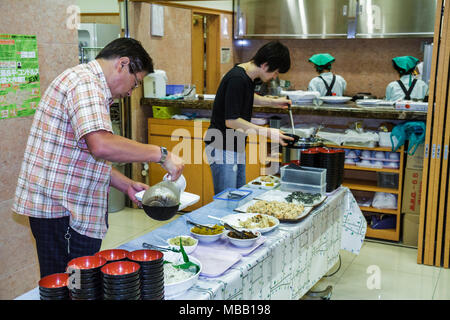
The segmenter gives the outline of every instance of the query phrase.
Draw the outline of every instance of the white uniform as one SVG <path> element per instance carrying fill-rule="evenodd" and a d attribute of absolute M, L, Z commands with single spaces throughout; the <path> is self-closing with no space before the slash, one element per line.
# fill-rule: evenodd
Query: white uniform
<path fill-rule="evenodd" d="M 308 91 L 319 91 L 321 96 L 325 96 L 327 92 L 327 89 L 322 79 L 315 77 L 310 82 L 308 86 Z M 346 82 L 342 76 L 336 75 L 336 79 L 331 91 L 337 95 L 335 96 L 342 96 L 346 88 Z M 333 72 L 325 72 L 320 74 L 320 75 L 327 83 L 329 85 L 331 84 L 333 76 Z"/>
<path fill-rule="evenodd" d="M 391 101 L 405 100 L 405 94 L 400 86 L 397 81 L 392 81 L 386 88 L 386 100 Z M 424 99 L 428 92 L 428 85 L 422 80 L 418 79 L 410 95 L 410 99 Z M 404 75 L 399 79 L 404 85 L 407 90 L 409 89 L 410 74 Z M 414 78 L 412 76 L 412 81 Z"/>

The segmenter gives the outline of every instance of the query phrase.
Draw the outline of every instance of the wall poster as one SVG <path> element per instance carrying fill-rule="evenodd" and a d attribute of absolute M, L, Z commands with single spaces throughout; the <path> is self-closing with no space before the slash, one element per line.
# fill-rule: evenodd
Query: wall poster
<path fill-rule="evenodd" d="M 0 34 L 0 120 L 3 119 L 29 116 L 34 114 L 40 99 L 40 85 L 38 55 L 37 40 L 35 35 L 26 35 Z"/>

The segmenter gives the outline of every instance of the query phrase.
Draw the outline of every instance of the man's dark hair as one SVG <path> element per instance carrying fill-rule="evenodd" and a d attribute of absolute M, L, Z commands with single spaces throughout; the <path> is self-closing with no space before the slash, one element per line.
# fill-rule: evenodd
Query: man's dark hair
<path fill-rule="evenodd" d="M 129 68 L 130 66 L 130 73 L 136 73 L 144 71 L 150 73 L 154 73 L 153 63 L 152 59 L 143 47 L 139 41 L 131 38 L 119 38 L 114 40 L 105 46 L 99 53 L 96 57 L 96 59 L 102 58 L 107 60 L 117 58 L 124 57 L 128 57 L 130 60 Z"/>
<path fill-rule="evenodd" d="M 269 67 L 268 71 L 272 72 L 278 69 L 279 73 L 286 73 L 290 68 L 290 58 L 289 49 L 284 45 L 278 41 L 272 41 L 267 43 L 259 49 L 253 58 L 251 59 L 258 67 L 267 62 Z"/>
<path fill-rule="evenodd" d="M 331 72 L 332 65 L 331 67 L 331 62 L 325 65 L 319 66 L 315 65 L 316 71 L 320 73 L 322 73 L 323 70 L 330 70 Z"/>

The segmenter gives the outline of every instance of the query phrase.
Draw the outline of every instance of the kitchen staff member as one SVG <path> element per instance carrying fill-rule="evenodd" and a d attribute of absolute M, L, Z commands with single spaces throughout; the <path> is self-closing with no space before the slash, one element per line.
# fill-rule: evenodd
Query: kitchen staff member
<path fill-rule="evenodd" d="M 308 86 L 308 91 L 319 91 L 321 96 L 342 96 L 345 91 L 346 87 L 346 82 L 342 76 L 333 74 L 331 71 L 331 64 L 335 61 L 334 57 L 327 53 L 320 53 L 314 55 L 310 57 L 309 62 L 313 63 L 319 76 L 316 77 L 311 80 Z"/>
<path fill-rule="evenodd" d="M 252 109 L 254 104 L 273 106 L 284 108 L 291 104 L 291 100 L 284 98 L 268 98 L 254 94 L 255 80 L 259 79 L 263 82 L 267 82 L 277 77 L 279 73 L 286 73 L 290 67 L 290 56 L 288 48 L 277 41 L 272 41 L 261 47 L 250 61 L 236 65 L 223 77 L 215 97 L 210 125 L 205 136 L 206 152 L 211 169 L 215 195 L 227 188 L 238 188 L 246 184 L 245 171 L 245 151 L 246 137 L 248 133 L 255 133 L 269 138 L 275 142 L 279 142 L 282 146 L 287 145 L 282 139 L 293 140 L 293 138 L 286 136 L 278 129 L 258 126 L 251 123 Z"/>
<path fill-rule="evenodd" d="M 400 80 L 391 82 L 386 88 L 386 100 L 390 101 L 407 100 L 418 99 L 423 100 L 428 93 L 428 86 L 422 79 L 417 79 L 412 75 L 419 61 L 417 58 L 410 56 L 400 56 L 392 59 L 394 68 L 397 70 L 400 76 Z"/>
<path fill-rule="evenodd" d="M 102 240 L 108 229 L 107 215 L 108 195 L 111 185 L 126 194 L 134 203 L 139 204 L 134 194 L 142 190 L 149 189 L 147 185 L 133 181 L 111 166 L 111 162 L 125 163 L 130 162 L 159 162 L 175 180 L 181 175 L 184 165 L 181 159 L 159 146 L 144 144 L 113 134 L 109 108 L 114 99 L 130 96 L 133 89 L 137 88 L 147 74 L 153 72 L 153 63 L 151 58 L 138 41 L 128 38 L 120 38 L 113 41 L 101 50 L 95 60 L 67 69 L 52 81 L 42 97 L 35 114 L 27 144 L 16 191 L 12 210 L 17 213 L 29 216 L 30 227 L 36 241 L 41 277 L 54 273 L 65 272 L 67 264 L 71 259 L 81 256 L 92 255 L 100 250 Z"/>

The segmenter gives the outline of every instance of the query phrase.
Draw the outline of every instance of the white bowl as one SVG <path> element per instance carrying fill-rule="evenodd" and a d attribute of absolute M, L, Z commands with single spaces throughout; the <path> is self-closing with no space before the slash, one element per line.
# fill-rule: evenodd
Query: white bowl
<path fill-rule="evenodd" d="M 363 150 L 361 154 L 361 157 L 366 158 L 371 158 L 371 151 L 367 150 Z"/>
<path fill-rule="evenodd" d="M 261 233 L 257 231 L 250 231 L 253 233 L 257 235 L 257 237 L 249 239 L 237 239 L 229 236 L 229 233 L 232 231 L 228 231 L 226 234 L 227 239 L 234 245 L 238 247 L 249 247 L 255 244 L 256 241 L 261 237 Z"/>
<path fill-rule="evenodd" d="M 384 160 L 386 159 L 385 157 L 385 153 L 381 151 L 377 151 L 376 153 L 375 151 L 375 158 L 380 160 Z"/>
<path fill-rule="evenodd" d="M 202 271 L 202 266 L 201 262 L 197 259 L 189 255 L 189 260 L 195 264 L 199 265 L 200 269 L 197 273 L 188 278 L 181 281 L 168 284 L 164 284 L 164 292 L 165 298 L 173 298 L 181 295 L 193 286 L 197 281 L 199 276 Z M 171 258 L 167 259 L 165 258 L 171 253 L 164 253 L 164 259 L 171 262 Z"/>
<path fill-rule="evenodd" d="M 197 239 L 202 243 L 211 243 L 217 241 L 222 236 L 223 232 L 223 230 L 221 233 L 213 235 L 203 235 L 192 232 L 192 231 L 192 230 L 194 227 L 190 229 L 190 232 L 193 237 Z M 209 226 L 214 226 L 212 225 L 206 225 Z"/>
<path fill-rule="evenodd" d="M 198 243 L 198 240 L 192 237 L 184 235 L 180 236 L 181 237 L 184 239 L 188 238 L 194 240 L 196 244 L 188 246 L 187 245 L 183 245 L 183 247 L 186 253 L 189 254 L 193 252 L 197 247 Z M 179 245 L 175 245 L 170 243 L 170 239 L 171 240 L 179 237 L 175 237 L 167 240 L 167 242 L 170 248 L 180 249 L 180 247 Z"/>
<path fill-rule="evenodd" d="M 399 160 L 400 158 L 400 154 L 396 152 L 389 152 L 388 159 L 393 160 Z"/>

